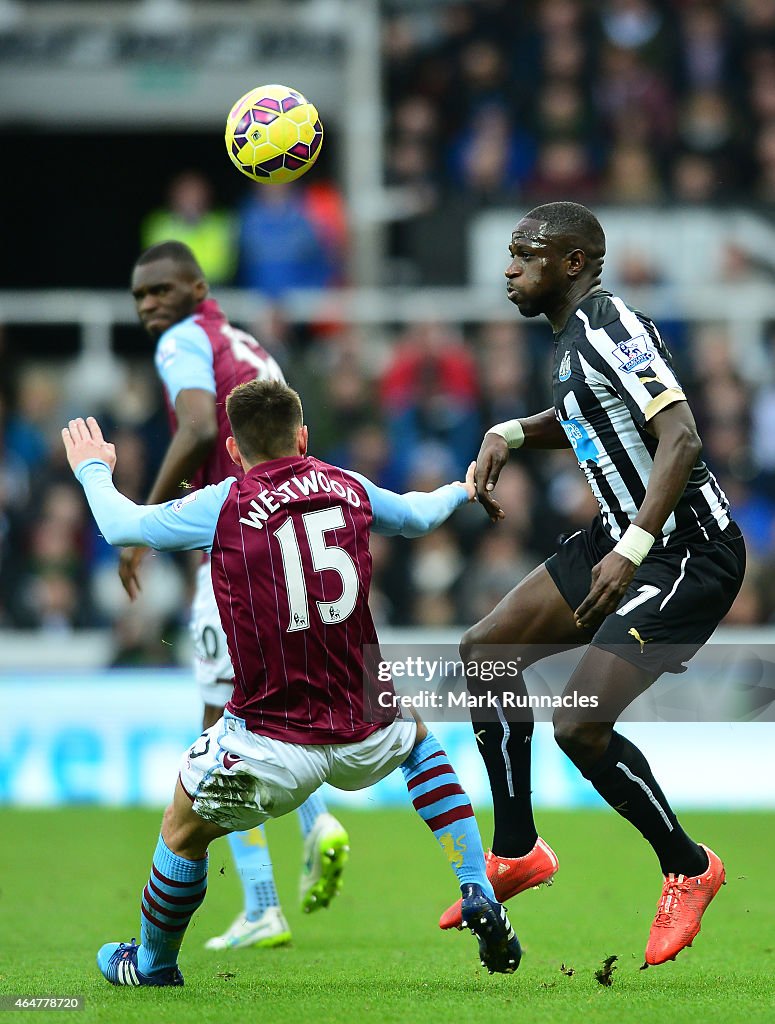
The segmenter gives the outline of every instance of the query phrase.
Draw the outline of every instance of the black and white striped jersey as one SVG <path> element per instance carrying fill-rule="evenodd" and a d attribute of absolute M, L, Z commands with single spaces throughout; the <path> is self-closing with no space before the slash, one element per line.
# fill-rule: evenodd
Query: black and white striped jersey
<path fill-rule="evenodd" d="M 618 540 L 636 515 L 644 499 L 658 441 L 645 429 L 648 421 L 663 408 L 686 398 L 671 366 L 671 358 L 653 322 L 643 314 L 630 309 L 621 299 L 603 290 L 583 300 L 557 338 L 552 382 L 555 412 L 568 437 L 600 507 L 603 526 L 613 540 Z M 704 462 L 698 458 L 684 492 L 662 530 L 661 537 L 684 541 L 717 538 L 730 522 L 729 502 Z"/>

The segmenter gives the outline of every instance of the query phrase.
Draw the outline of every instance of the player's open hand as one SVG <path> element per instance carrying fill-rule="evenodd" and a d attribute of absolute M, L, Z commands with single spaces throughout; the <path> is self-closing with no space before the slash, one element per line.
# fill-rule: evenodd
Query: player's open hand
<path fill-rule="evenodd" d="M 454 485 L 464 488 L 467 494 L 469 503 L 476 499 L 476 490 L 474 478 L 476 463 L 472 461 L 468 467 L 464 481 L 454 481 Z"/>
<path fill-rule="evenodd" d="M 603 618 L 615 610 L 635 574 L 636 566 L 632 561 L 615 551 L 611 551 L 598 563 L 593 567 L 591 575 L 592 584 L 588 595 L 574 613 L 577 628 L 593 631 L 598 627 Z"/>
<path fill-rule="evenodd" d="M 505 518 L 505 514 L 498 502 L 491 495 L 498 480 L 501 470 L 508 460 L 509 450 L 506 440 L 500 435 L 489 432 L 485 434 L 476 462 L 474 479 L 477 499 L 482 505 L 492 521 L 496 522 Z"/>
<path fill-rule="evenodd" d="M 123 586 L 130 599 L 134 602 L 141 590 L 138 571 L 141 561 L 150 549 L 142 546 L 122 548 L 120 555 L 118 571 Z"/>
<path fill-rule="evenodd" d="M 62 437 L 70 467 L 75 472 L 80 464 L 90 459 L 99 459 L 107 463 L 112 473 L 116 463 L 116 454 L 114 445 L 104 440 L 100 426 L 94 417 L 89 417 L 85 420 L 81 418 L 70 420 L 67 427 L 62 429 Z"/>

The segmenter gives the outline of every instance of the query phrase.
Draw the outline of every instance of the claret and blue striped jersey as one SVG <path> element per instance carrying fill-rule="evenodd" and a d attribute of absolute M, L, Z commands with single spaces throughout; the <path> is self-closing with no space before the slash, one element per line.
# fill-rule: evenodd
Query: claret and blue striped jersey
<path fill-rule="evenodd" d="M 275 459 L 180 498 L 160 505 L 139 506 L 115 490 L 107 464 L 96 459 L 83 462 L 77 472 L 99 528 L 111 545 L 145 544 L 159 550 L 210 549 L 213 587 L 235 674 L 235 686 L 227 709 L 244 719 L 250 730 L 289 742 L 315 744 L 357 742 L 384 725 L 390 717 L 379 703 L 379 693 L 393 689 L 378 673 L 379 651 L 368 600 L 371 579 L 370 532 L 416 537 L 435 529 L 469 498 L 465 488 L 450 483 L 431 492 L 395 493 L 378 487 L 366 478 L 308 456 Z"/>
<path fill-rule="evenodd" d="M 647 430 L 647 423 L 661 410 L 685 397 L 671 363 L 671 357 L 653 322 L 642 313 L 629 309 L 621 299 L 603 290 L 584 299 L 555 338 L 556 346 L 552 380 L 555 411 L 598 502 L 604 529 L 613 541 L 619 540 L 644 501 L 658 440 Z M 730 524 L 729 502 L 705 463 L 698 457 L 682 497 L 662 528 L 661 537 L 685 541 L 709 539 L 718 536 Z"/>
<path fill-rule="evenodd" d="M 191 316 L 171 326 L 158 339 L 155 354 L 155 366 L 163 384 L 168 413 L 173 431 L 177 429 L 175 402 L 180 391 L 186 389 L 200 389 L 213 393 L 218 425 L 218 439 L 203 465 L 194 476 L 190 486 L 195 488 L 214 483 L 238 472 L 225 450 L 225 442 L 231 431 L 226 413 L 226 398 L 236 385 L 255 379 L 284 381 L 284 377 L 278 364 L 252 336 L 229 323 L 215 300 L 205 299 Z"/>

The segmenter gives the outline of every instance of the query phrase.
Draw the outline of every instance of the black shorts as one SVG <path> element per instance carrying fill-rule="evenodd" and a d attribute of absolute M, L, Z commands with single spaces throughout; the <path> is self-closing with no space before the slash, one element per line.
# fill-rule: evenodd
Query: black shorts
<path fill-rule="evenodd" d="M 744 540 L 736 524 L 731 523 L 718 539 L 696 543 L 670 540 L 665 548 L 659 540 L 638 569 L 615 611 L 607 616 L 591 639 L 592 644 L 609 650 L 628 661 L 655 674 L 684 671 L 686 662 L 704 645 L 731 607 L 742 584 L 746 559 Z M 575 611 L 587 595 L 591 585 L 591 570 L 615 545 L 596 518 L 590 530 L 581 530 L 567 538 L 544 564 L 566 602 Z"/>

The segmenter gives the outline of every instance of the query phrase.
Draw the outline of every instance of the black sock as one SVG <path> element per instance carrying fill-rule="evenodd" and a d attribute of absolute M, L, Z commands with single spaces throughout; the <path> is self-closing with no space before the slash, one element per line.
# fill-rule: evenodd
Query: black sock
<path fill-rule="evenodd" d="M 508 722 L 504 716 L 495 721 L 472 721 L 478 748 L 486 767 L 492 793 L 495 826 L 492 850 L 501 857 L 520 857 L 530 852 L 538 837 L 533 817 L 531 794 L 531 750 L 534 725 L 531 712 L 525 710 L 524 714 L 531 716 L 529 721 Z"/>
<path fill-rule="evenodd" d="M 634 825 L 655 850 L 664 874 L 672 873 L 692 876 L 703 873 L 707 869 L 708 861 L 706 852 L 684 832 L 653 775 L 646 759 L 636 746 L 619 733 L 613 732 L 610 744 L 600 760 L 585 775 L 597 791 L 610 806 Z"/>

